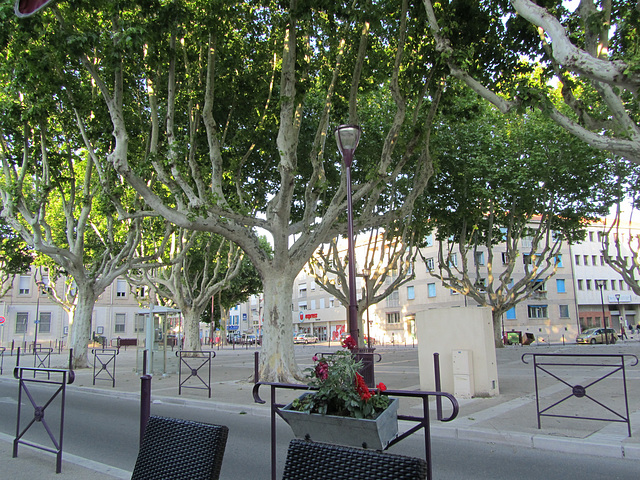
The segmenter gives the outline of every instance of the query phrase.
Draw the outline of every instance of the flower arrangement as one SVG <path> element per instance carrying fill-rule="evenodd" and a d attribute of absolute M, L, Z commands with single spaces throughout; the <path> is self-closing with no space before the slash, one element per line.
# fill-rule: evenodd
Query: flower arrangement
<path fill-rule="evenodd" d="M 363 377 L 358 372 L 362 367 L 362 361 L 356 361 L 352 353 L 347 351 L 340 351 L 328 357 L 312 357 L 315 363 L 314 367 L 306 369 L 309 385 L 318 389 L 314 394 L 305 395 L 293 401 L 292 409 L 298 411 L 368 419 L 374 419 L 389 406 L 389 397 L 382 394 L 387 389 L 383 383 L 379 383 L 375 390 L 368 389 Z M 353 349 L 351 345 L 355 343 L 351 337 L 346 338 L 342 347 Z"/>

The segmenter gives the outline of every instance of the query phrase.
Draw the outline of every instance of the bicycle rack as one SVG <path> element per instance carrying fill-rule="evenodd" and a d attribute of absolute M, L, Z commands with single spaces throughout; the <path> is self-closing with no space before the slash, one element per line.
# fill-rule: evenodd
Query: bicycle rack
<path fill-rule="evenodd" d="M 521 356 L 522 363 L 529 364 L 524 358 L 529 355 L 533 357 L 538 427 L 541 430 L 541 417 L 550 417 L 627 423 L 628 437 L 632 437 L 626 380 L 625 357 L 632 357 L 636 361 L 629 366 L 634 366 L 638 364 L 638 358 L 631 354 L 552 354 L 526 353 Z M 588 393 L 589 388 L 610 377 L 617 372 L 622 372 L 622 380 L 624 395 L 624 403 L 625 411 L 621 413 L 607 406 Z M 554 408 L 573 397 L 588 399 L 613 415 L 613 418 L 575 416 L 549 413 Z M 558 401 L 541 409 L 539 396 L 538 379 L 538 371 L 544 372 L 570 388 L 570 393 Z M 573 384 L 549 370 L 553 367 L 561 367 L 594 367 L 608 369 L 607 373 L 585 385 Z M 567 363 L 567 361 L 538 360 L 538 357 L 558 359 L 570 358 L 585 359 L 584 361 Z M 609 359 L 609 363 L 603 362 Z"/>
<path fill-rule="evenodd" d="M 72 368 L 72 350 L 69 351 L 69 369 L 64 369 L 29 367 L 22 367 L 18 365 L 14 368 L 14 377 L 19 380 L 19 387 L 16 434 L 13 444 L 13 458 L 18 457 L 18 448 L 20 444 L 56 454 L 56 473 L 61 473 L 65 398 L 67 384 L 72 384 L 75 378 L 75 373 Z M 23 439 L 28 430 L 37 423 L 41 423 L 52 443 L 54 448 L 39 445 Z M 55 436 L 45 417 L 45 410 L 51 406 L 60 394 L 60 414 L 59 435 Z M 29 384 L 50 384 L 58 387 L 43 405 L 38 403 L 29 388 Z M 25 428 L 21 430 L 22 396 L 24 392 L 34 410 L 33 417 Z M 36 378 L 36 373 L 47 373 L 48 379 Z M 24 374 L 33 372 L 33 378 L 26 378 Z"/>
<path fill-rule="evenodd" d="M 116 357 L 119 353 L 119 349 L 93 349 L 92 352 L 94 354 L 93 371 L 93 385 L 95 385 L 97 380 L 112 380 L 112 387 L 115 387 L 116 381 L 115 374 L 116 376 Z M 102 372 L 105 372 L 108 378 L 98 378 Z M 99 364 L 100 368 L 96 374 L 96 371 L 97 364 Z M 110 366 L 112 370 L 109 370 Z"/>
<path fill-rule="evenodd" d="M 181 395 L 182 388 L 203 389 L 208 391 L 208 397 L 211 398 L 211 368 L 212 364 L 211 359 L 215 357 L 216 355 L 214 351 L 210 351 L 206 352 L 202 351 L 187 351 L 181 350 L 175 353 L 179 360 L 179 395 Z M 205 386 L 184 385 L 190 378 L 196 378 Z M 200 369 L 206 365 L 208 366 L 208 377 L 206 381 L 199 374 Z M 189 371 L 189 376 L 182 380 L 183 363 Z M 198 366 L 194 365 L 199 361 L 201 362 Z"/>

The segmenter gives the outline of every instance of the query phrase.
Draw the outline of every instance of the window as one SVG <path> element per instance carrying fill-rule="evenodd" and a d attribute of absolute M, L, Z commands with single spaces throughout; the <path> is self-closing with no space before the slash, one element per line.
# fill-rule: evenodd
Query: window
<path fill-rule="evenodd" d="M 517 308 L 513 307 L 512 308 L 506 311 L 506 318 L 510 320 L 515 320 L 516 318 L 516 309 Z"/>
<path fill-rule="evenodd" d="M 452 267 L 456 267 L 458 266 L 457 255 L 456 253 L 451 253 L 449 257 L 449 266 Z"/>
<path fill-rule="evenodd" d="M 135 317 L 134 332 L 144 332 L 145 320 L 145 316 L 143 315 L 136 315 Z"/>
<path fill-rule="evenodd" d="M 588 234 L 589 238 L 589 241 L 592 242 L 594 241 L 594 232 L 590 231 Z"/>
<path fill-rule="evenodd" d="M 566 289 L 565 280 L 563 279 L 556 279 L 556 285 L 558 294 L 559 293 L 566 293 Z"/>
<path fill-rule="evenodd" d="M 310 305 L 311 310 L 315 310 L 316 308 L 316 300 L 311 300 Z"/>
<path fill-rule="evenodd" d="M 123 298 L 126 296 L 126 281 L 123 279 L 117 279 L 116 292 L 116 297 Z"/>
<path fill-rule="evenodd" d="M 600 258 L 600 264 L 601 266 L 605 266 L 605 260 L 603 255 L 601 255 Z"/>
<path fill-rule="evenodd" d="M 583 262 L 584 266 L 588 266 L 589 264 L 589 256 L 587 255 L 583 255 Z"/>
<path fill-rule="evenodd" d="M 20 312 L 16 314 L 16 320 L 15 333 L 25 333 L 27 332 L 28 320 L 28 313 L 24 312 Z"/>
<path fill-rule="evenodd" d="M 548 318 L 548 311 L 547 313 L 548 307 L 545 305 L 528 305 L 528 317 L 531 318 Z"/>
<path fill-rule="evenodd" d="M 537 297 L 546 296 L 547 290 L 547 285 L 545 281 L 540 279 L 536 280 L 534 280 L 533 290 L 533 294 L 537 296 Z"/>
<path fill-rule="evenodd" d="M 616 288 L 616 282 L 615 280 L 611 280 L 611 290 L 615 290 Z"/>
<path fill-rule="evenodd" d="M 43 295 L 47 295 L 47 293 L 50 289 L 50 283 L 49 276 L 45 275 L 42 278 L 41 283 L 40 294 Z"/>
<path fill-rule="evenodd" d="M 430 257 L 426 259 L 426 265 L 427 271 L 431 271 L 434 270 L 435 266 L 434 258 L 432 257 Z"/>
<path fill-rule="evenodd" d="M 477 265 L 481 265 L 481 266 L 485 264 L 484 253 L 485 252 L 475 252 L 475 264 Z"/>
<path fill-rule="evenodd" d="M 399 305 L 399 294 L 398 290 L 396 290 L 390 294 L 386 299 L 386 306 L 389 307 L 398 307 Z"/>
<path fill-rule="evenodd" d="M 300 284 L 298 288 L 299 288 L 298 295 L 299 298 L 306 298 L 307 294 L 307 286 L 305 282 L 304 284 Z"/>
<path fill-rule="evenodd" d="M 578 290 L 584 290 L 584 281 L 581 279 L 580 279 L 577 281 L 578 285 Z"/>
<path fill-rule="evenodd" d="M 22 295 L 26 295 L 30 294 L 31 277 L 29 276 L 21 275 L 19 279 L 19 294 Z"/>
<path fill-rule="evenodd" d="M 124 333 L 126 330 L 126 314 L 115 314 L 115 333 Z"/>
<path fill-rule="evenodd" d="M 326 299 L 323 298 L 319 299 L 319 307 L 320 309 L 324 309 L 325 307 L 325 300 Z"/>
<path fill-rule="evenodd" d="M 433 246 L 433 236 L 432 234 L 425 236 L 425 246 L 428 247 L 429 247 Z"/>
<path fill-rule="evenodd" d="M 486 291 L 486 278 L 480 278 L 476 281 L 476 285 L 475 285 L 479 293 L 485 293 Z"/>
<path fill-rule="evenodd" d="M 592 284 L 590 279 L 587 279 L 586 282 L 586 289 L 588 290 L 592 290 Z"/>
<path fill-rule="evenodd" d="M 555 258 L 556 262 L 556 266 L 559 268 L 561 268 L 563 267 L 562 256 L 561 254 L 557 254 Z"/>
<path fill-rule="evenodd" d="M 501 252 L 502 263 L 506 265 L 509 264 L 509 256 L 508 252 Z"/>
<path fill-rule="evenodd" d="M 598 259 L 597 255 L 592 255 L 591 262 L 592 265 L 595 266 L 597 265 L 597 257 Z"/>
<path fill-rule="evenodd" d="M 40 316 L 39 320 L 38 331 L 41 333 L 50 333 L 51 329 L 51 313 L 49 312 L 41 312 L 39 316 Z"/>
<path fill-rule="evenodd" d="M 398 312 L 393 312 L 391 313 L 387 313 L 386 316 L 388 325 L 389 324 L 399 324 L 400 322 L 400 313 Z"/>
<path fill-rule="evenodd" d="M 434 283 L 430 283 L 427 285 L 428 293 L 428 297 L 431 298 L 435 297 L 436 295 L 436 284 Z"/>
<path fill-rule="evenodd" d="M 624 290 L 624 282 L 623 280 L 619 280 L 619 290 Z"/>
<path fill-rule="evenodd" d="M 532 258 L 531 254 L 526 253 L 528 254 L 523 254 L 523 264 L 526 265 L 530 265 L 532 262 Z"/>
<path fill-rule="evenodd" d="M 408 300 L 412 300 L 415 299 L 415 291 L 414 286 L 408 286 L 407 289 L 407 298 Z"/>
<path fill-rule="evenodd" d="M 603 232 L 600 231 L 598 232 L 597 233 L 598 242 L 602 242 L 603 238 Z"/>
<path fill-rule="evenodd" d="M 560 317 L 561 318 L 569 318 L 569 306 L 567 305 L 559 305 Z"/>
<path fill-rule="evenodd" d="M 335 305 L 335 298 L 333 297 L 332 296 L 329 300 L 329 308 L 333 308 Z"/>
<path fill-rule="evenodd" d="M 300 302 L 298 303 L 298 307 L 299 311 L 306 310 L 307 310 L 307 303 L 305 300 L 304 302 Z"/>
<path fill-rule="evenodd" d="M 580 255 L 575 255 L 575 263 L 578 267 L 580 264 Z"/>

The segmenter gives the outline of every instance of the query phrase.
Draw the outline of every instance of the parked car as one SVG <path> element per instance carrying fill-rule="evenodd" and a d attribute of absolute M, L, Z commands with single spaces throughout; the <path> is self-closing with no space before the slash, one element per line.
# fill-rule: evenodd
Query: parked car
<path fill-rule="evenodd" d="M 587 344 L 606 343 L 608 336 L 608 342 L 612 344 L 616 342 L 618 338 L 616 332 L 611 328 L 603 329 L 605 328 L 592 328 L 582 332 L 576 339 L 576 343 L 581 344 Z"/>
<path fill-rule="evenodd" d="M 294 343 L 301 343 L 305 344 L 312 343 L 317 343 L 318 341 L 318 337 L 310 334 L 302 333 L 304 334 L 297 334 L 294 338 Z"/>
<path fill-rule="evenodd" d="M 259 338 L 255 336 L 257 335 L 247 335 L 243 337 L 242 342 L 244 344 L 252 345 L 256 344 L 261 345 L 262 338 L 261 337 Z"/>

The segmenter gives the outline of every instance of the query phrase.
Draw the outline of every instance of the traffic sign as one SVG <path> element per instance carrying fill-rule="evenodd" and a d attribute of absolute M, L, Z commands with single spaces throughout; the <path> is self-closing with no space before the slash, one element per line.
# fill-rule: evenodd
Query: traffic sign
<path fill-rule="evenodd" d="M 0 316 L 0 325 L 4 324 L 6 320 L 4 316 Z"/>

